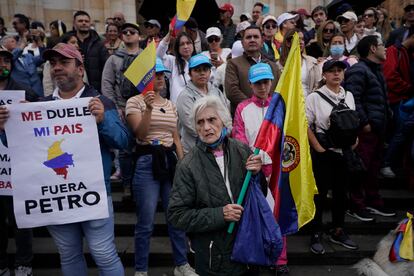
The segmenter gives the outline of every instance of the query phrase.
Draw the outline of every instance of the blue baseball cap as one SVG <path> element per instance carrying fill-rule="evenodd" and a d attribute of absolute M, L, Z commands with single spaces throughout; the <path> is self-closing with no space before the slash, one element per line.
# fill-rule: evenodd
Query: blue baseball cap
<path fill-rule="evenodd" d="M 208 57 L 202 54 L 199 54 L 192 56 L 189 61 L 189 69 L 191 69 L 195 67 L 199 66 L 203 64 L 205 64 L 210 67 L 212 67 L 212 65 Z"/>
<path fill-rule="evenodd" d="M 265 63 L 258 63 L 250 67 L 248 75 L 250 83 L 255 83 L 261 80 L 266 79 L 274 80 L 274 78 L 272 70 L 269 64 Z"/>
<path fill-rule="evenodd" d="M 156 73 L 165 72 L 171 73 L 171 71 L 165 67 L 161 59 L 160 58 L 156 58 L 156 62 L 155 69 Z"/>

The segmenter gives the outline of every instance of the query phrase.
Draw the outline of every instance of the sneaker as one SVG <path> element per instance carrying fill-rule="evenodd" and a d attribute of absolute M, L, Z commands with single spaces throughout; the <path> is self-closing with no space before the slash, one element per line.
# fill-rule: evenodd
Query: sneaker
<path fill-rule="evenodd" d="M 321 241 L 322 235 L 322 233 L 314 233 L 311 237 L 311 242 L 310 249 L 312 253 L 319 255 L 321 255 L 325 253 L 325 250 L 323 246 Z"/>
<path fill-rule="evenodd" d="M 340 245 L 346 248 L 354 250 L 358 249 L 358 247 L 355 242 L 351 240 L 347 234 L 342 230 L 344 229 L 336 229 L 338 230 L 333 230 L 330 235 L 329 240 L 333 243 Z"/>
<path fill-rule="evenodd" d="M 366 207 L 369 213 L 386 217 L 391 217 L 396 215 L 396 212 L 387 208 L 383 207 Z"/>
<path fill-rule="evenodd" d="M 146 272 L 140 271 L 136 271 L 134 275 L 135 276 L 146 276 L 149 274 Z"/>
<path fill-rule="evenodd" d="M 121 173 L 119 169 L 118 169 L 111 175 L 110 180 L 117 181 L 121 180 Z"/>
<path fill-rule="evenodd" d="M 32 273 L 32 267 L 22 266 L 18 266 L 15 270 L 15 276 L 30 276 L 34 275 Z"/>
<path fill-rule="evenodd" d="M 276 275 L 279 276 L 287 276 L 291 275 L 289 273 L 289 269 L 287 265 L 278 265 L 276 268 Z"/>
<path fill-rule="evenodd" d="M 176 266 L 174 270 L 174 276 L 198 276 L 198 274 L 196 274 L 194 269 L 188 264 L 189 263 L 180 266 Z"/>
<path fill-rule="evenodd" d="M 388 178 L 395 178 L 396 176 L 392 169 L 388 166 L 389 167 L 385 167 L 381 168 L 380 172 L 383 177 Z"/>
<path fill-rule="evenodd" d="M 6 267 L 7 268 L 0 269 L 0 276 L 10 276 L 10 270 Z"/>
<path fill-rule="evenodd" d="M 360 209 L 362 210 L 352 211 L 348 210 L 347 209 L 346 214 L 357 219 L 361 221 L 368 222 L 373 221 L 374 219 L 369 211 L 365 209 Z"/>

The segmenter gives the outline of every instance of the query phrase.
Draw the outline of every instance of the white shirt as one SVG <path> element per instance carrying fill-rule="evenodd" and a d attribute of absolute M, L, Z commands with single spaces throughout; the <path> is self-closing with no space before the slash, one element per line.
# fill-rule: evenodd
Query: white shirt
<path fill-rule="evenodd" d="M 309 74 L 306 61 L 302 59 L 301 72 L 302 87 L 303 87 L 304 98 L 306 98 L 309 93 L 310 95 L 311 90 L 309 86 L 308 76 Z"/>
<path fill-rule="evenodd" d="M 52 96 L 54 100 L 64 100 L 64 99 L 60 97 L 59 93 L 59 89 L 60 88 L 56 87 L 53 92 Z M 85 86 L 83 86 L 74 97 L 70 98 L 73 99 L 79 99 L 85 88 Z"/>
<path fill-rule="evenodd" d="M 348 52 L 349 53 L 355 48 L 358 42 L 358 38 L 356 34 L 354 32 L 354 34 L 348 42 L 348 40 L 346 37 L 345 42 L 345 48 Z"/>

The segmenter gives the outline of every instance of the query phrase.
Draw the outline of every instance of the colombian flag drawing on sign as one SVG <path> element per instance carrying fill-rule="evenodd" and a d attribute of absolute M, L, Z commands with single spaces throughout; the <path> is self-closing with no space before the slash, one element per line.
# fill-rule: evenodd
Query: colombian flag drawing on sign
<path fill-rule="evenodd" d="M 155 41 L 153 40 L 134 60 L 127 69 L 123 75 L 135 85 L 139 92 L 144 94 L 148 91 L 153 90 L 153 85 L 155 72 L 156 54 L 156 50 Z"/>
<path fill-rule="evenodd" d="M 305 104 L 301 79 L 301 55 L 298 35 L 294 34 L 291 48 L 282 74 L 256 140 L 255 147 L 267 152 L 272 159 L 272 174 L 269 186 L 275 201 L 274 214 L 279 224 L 282 234 L 291 234 L 296 232 L 304 225 L 312 220 L 315 213 L 314 196 L 317 192 L 316 184 L 314 179 L 307 132 L 308 124 L 305 112 Z"/>

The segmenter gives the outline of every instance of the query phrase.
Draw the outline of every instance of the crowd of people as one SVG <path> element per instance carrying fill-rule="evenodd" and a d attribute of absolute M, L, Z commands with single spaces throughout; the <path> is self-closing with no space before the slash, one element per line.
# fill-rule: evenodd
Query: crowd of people
<path fill-rule="evenodd" d="M 229 222 L 238 222 L 243 213 L 243 206 L 236 204 L 246 172 L 262 175 L 263 192 L 272 173 L 272 161 L 266 153 L 252 154 L 257 135 L 280 77 L 285 67 L 295 33 L 299 38 L 301 57 L 301 76 L 314 174 L 319 193 L 315 196 L 316 214 L 311 224 L 309 251 L 320 256 L 325 253 L 323 234 L 331 242 L 351 250 L 358 250 L 358 245 L 350 237 L 344 223 L 346 215 L 365 222 L 374 220 L 376 216 L 395 216 L 396 212 L 386 207 L 379 193 L 378 175 L 393 179 L 406 168 L 412 171 L 414 154 L 414 4 L 405 5 L 403 20 L 399 27 L 391 23 L 386 8 L 370 7 L 358 16 L 350 6 L 342 7 L 338 15 L 329 19 L 326 7 L 317 5 L 310 13 L 304 8 L 275 15 L 265 13 L 265 5 L 259 2 L 233 22 L 234 8 L 230 3 L 221 5 L 219 22 L 203 31 L 193 17 L 188 20 L 178 34 L 172 26 L 162 26 L 157 19 L 150 19 L 140 26 L 134 22 L 127 22 L 120 11 L 106 19 L 105 34 L 100 35 L 93 29 L 90 15 L 85 11 L 76 11 L 73 16 L 73 30 L 69 30 L 64 22 L 57 20 L 50 22 L 47 36 L 45 26 L 39 21 L 30 21 L 26 15 L 15 13 L 12 24 L 16 32 L 8 32 L 0 17 L 0 90 L 25 90 L 28 102 L 62 100 L 92 96 L 89 107 L 98 125 L 110 217 L 103 219 L 47 227 L 58 249 L 63 275 L 88 275 L 82 244 L 84 237 L 101 275 L 124 275 L 124 269 L 115 247 L 114 222 L 110 184 L 111 180 L 121 179 L 125 197 L 135 200 L 137 222 L 135 228 L 135 276 L 147 276 L 151 237 L 158 199 L 161 198 L 168 223 L 168 232 L 173 250 L 176 276 L 209 275 L 260 275 L 258 267 L 232 262 L 231 254 L 236 232 L 228 237 L 226 230 Z M 12 197 L 0 196 L 0 276 L 10 276 L 7 257 L 8 224 L 13 230 L 17 248 L 14 267 L 16 276 L 32 276 L 32 230 L 18 229 L 15 222 Z M 155 41 L 157 48 L 153 91 L 138 95 L 137 89 L 123 74 L 151 41 Z M 351 110 L 357 118 L 357 131 L 352 142 L 337 142 L 330 133 L 331 115 L 336 108 Z M 289 275 L 286 240 L 283 236 L 283 252 L 273 267 L 277 275 Z M 0 107 L 0 124 L 2 143 L 8 144 L 3 128 L 8 116 L 7 107 Z M 322 219 L 322 212 L 329 208 L 333 216 L 328 231 Z M 188 264 L 189 243 L 195 252 L 195 269 Z M 328 190 L 332 190 L 332 206 L 326 205 Z"/>

